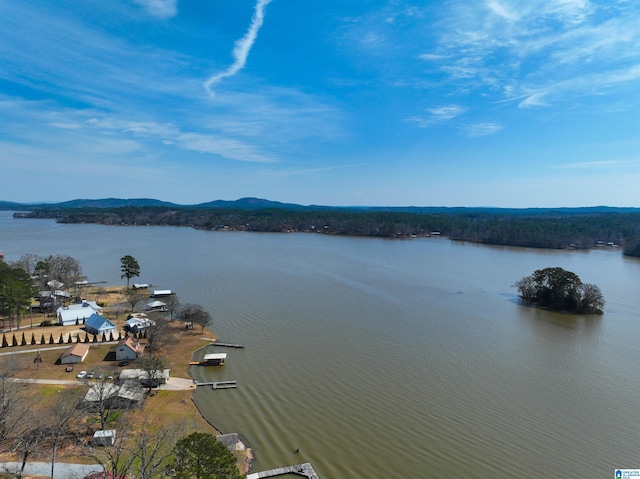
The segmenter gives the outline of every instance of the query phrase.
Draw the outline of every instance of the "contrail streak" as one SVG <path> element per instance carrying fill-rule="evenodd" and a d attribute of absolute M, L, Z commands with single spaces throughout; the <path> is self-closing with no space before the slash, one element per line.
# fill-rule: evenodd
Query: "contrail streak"
<path fill-rule="evenodd" d="M 233 51 L 234 62 L 225 70 L 208 78 L 203 85 L 204 87 L 213 98 L 214 95 L 213 86 L 223 79 L 234 75 L 244 67 L 249 53 L 257 37 L 258 32 L 263 23 L 265 8 L 272 0 L 258 0 L 255 7 L 255 12 L 250 27 L 242 38 L 236 41 Z"/>

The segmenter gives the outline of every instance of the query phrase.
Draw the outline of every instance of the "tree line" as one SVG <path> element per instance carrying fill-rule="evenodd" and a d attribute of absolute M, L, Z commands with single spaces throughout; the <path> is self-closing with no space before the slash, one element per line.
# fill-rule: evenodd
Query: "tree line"
<path fill-rule="evenodd" d="M 16 214 L 17 217 L 52 218 L 64 223 L 95 223 L 115 225 L 153 225 L 186 226 L 209 230 L 232 230 L 262 232 L 310 232 L 339 235 L 405 238 L 416 236 L 428 236 L 435 232 L 456 240 L 495 245 L 561 249 L 565 248 L 586 249 L 601 245 L 620 246 L 627 255 L 640 257 L 640 212 L 582 212 L 557 210 L 536 212 L 514 210 L 504 211 L 461 209 L 434 213 L 391 210 L 346 208 L 294 209 L 278 208 L 244 209 L 216 208 L 122 207 L 114 208 L 37 209 L 31 212 Z"/>

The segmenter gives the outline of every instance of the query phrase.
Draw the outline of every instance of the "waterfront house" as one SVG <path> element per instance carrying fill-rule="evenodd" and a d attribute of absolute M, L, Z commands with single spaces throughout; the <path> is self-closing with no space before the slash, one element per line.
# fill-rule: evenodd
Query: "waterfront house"
<path fill-rule="evenodd" d="M 127 337 L 126 339 L 120 340 L 116 348 L 116 360 L 120 361 L 123 360 L 134 360 L 138 358 L 143 352 L 145 347 L 139 340 L 133 337 Z"/>
<path fill-rule="evenodd" d="M 79 324 L 83 324 L 92 314 L 96 313 L 101 314 L 102 308 L 94 301 L 87 301 L 83 300 L 81 303 L 73 304 L 58 308 L 57 313 L 58 324 L 62 326 L 67 326 Z"/>
<path fill-rule="evenodd" d="M 88 333 L 96 335 L 116 333 L 116 327 L 111 321 L 97 313 L 93 313 L 85 322 L 85 328 Z"/>
<path fill-rule="evenodd" d="M 149 372 L 143 369 L 124 369 L 120 372 L 119 379 L 121 381 L 134 380 L 145 386 L 149 386 Z M 161 384 L 165 384 L 169 381 L 170 369 L 165 369 L 163 370 L 151 371 L 151 375 L 154 388 L 155 387 Z"/>
<path fill-rule="evenodd" d="M 117 384 L 109 382 L 98 382 L 93 385 L 86 394 L 84 399 L 85 403 L 89 408 L 98 407 L 102 403 L 106 404 L 109 409 L 127 409 L 138 406 L 144 401 L 144 391 L 139 381 L 128 380 L 120 382 Z"/>
<path fill-rule="evenodd" d="M 134 313 L 126 322 L 124 329 L 126 332 L 136 333 L 144 331 L 149 328 L 155 326 L 156 322 L 148 318 L 142 313 Z"/>
<path fill-rule="evenodd" d="M 82 343 L 76 343 L 65 350 L 60 357 L 60 364 L 72 364 L 79 363 L 83 362 L 87 355 L 89 351 L 89 345 Z"/>

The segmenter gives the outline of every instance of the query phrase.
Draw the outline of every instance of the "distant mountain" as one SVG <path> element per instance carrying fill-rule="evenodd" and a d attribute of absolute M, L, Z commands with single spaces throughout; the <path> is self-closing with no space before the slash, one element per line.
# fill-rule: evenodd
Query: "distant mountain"
<path fill-rule="evenodd" d="M 217 200 L 209 202 L 193 205 L 194 207 L 203 208 L 225 208 L 248 209 L 279 208 L 280 209 L 305 209 L 314 208 L 296 204 L 286 203 L 251 197 L 246 197 L 233 201 Z"/>
<path fill-rule="evenodd" d="M 192 205 L 184 205 L 148 198 L 121 199 L 117 198 L 93 199 L 78 199 L 57 203 L 20 203 L 4 201 L 0 201 L 0 210 L 66 209 L 83 208 L 161 207 L 170 208 L 214 208 L 248 210 L 271 209 L 307 211 L 346 211 L 412 213 L 425 214 L 460 214 L 464 215 L 485 214 L 504 216 L 515 214 L 521 216 L 546 216 L 585 215 L 609 213 L 640 213 L 640 208 L 596 206 L 590 207 L 555 208 L 512 208 L 476 207 L 411 206 L 402 207 L 380 206 L 340 206 L 304 205 L 274 201 L 252 197 L 244 197 L 234 201 L 218 200 Z"/>
<path fill-rule="evenodd" d="M 154 199 L 143 198 L 131 199 L 105 198 L 107 199 L 79 199 L 48 205 L 37 205 L 40 207 L 73 208 L 109 208 L 132 207 L 151 207 L 155 206 L 170 207 L 178 207 L 179 205 Z"/>
<path fill-rule="evenodd" d="M 25 206 L 19 203 L 4 201 L 0 201 L 0 210 L 18 210 L 23 209 L 26 207 Z"/>

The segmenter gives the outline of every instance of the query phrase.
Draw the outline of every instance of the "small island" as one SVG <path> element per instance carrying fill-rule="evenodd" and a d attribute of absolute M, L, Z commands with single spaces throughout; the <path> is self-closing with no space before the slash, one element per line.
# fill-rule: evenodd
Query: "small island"
<path fill-rule="evenodd" d="M 524 303 L 539 306 L 551 310 L 579 314 L 602 314 L 605 302 L 601 291 L 595 284 L 584 284 L 576 274 L 559 267 L 550 267 L 534 271 L 533 275 L 525 276 L 513 285 L 518 289 L 519 297 Z"/>

